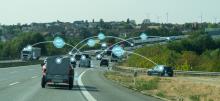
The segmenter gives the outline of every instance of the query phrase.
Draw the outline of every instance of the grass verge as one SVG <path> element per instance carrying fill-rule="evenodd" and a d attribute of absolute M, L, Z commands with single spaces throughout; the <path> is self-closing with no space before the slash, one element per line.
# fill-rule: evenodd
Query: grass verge
<path fill-rule="evenodd" d="M 174 78 L 164 77 L 152 77 L 144 75 L 139 76 L 134 79 L 132 75 L 119 72 L 107 72 L 104 74 L 106 78 L 118 83 L 130 89 L 132 89 L 140 92 L 146 95 L 155 96 L 160 98 L 164 98 L 173 101 L 219 101 L 220 97 L 219 95 L 220 93 L 220 86 L 213 86 L 210 82 L 210 84 L 192 81 L 188 80 L 186 76 L 186 78 L 172 77 Z"/>

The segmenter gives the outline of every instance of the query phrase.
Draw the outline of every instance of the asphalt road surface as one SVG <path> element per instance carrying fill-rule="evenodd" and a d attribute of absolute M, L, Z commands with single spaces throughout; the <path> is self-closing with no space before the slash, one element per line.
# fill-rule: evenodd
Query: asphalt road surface
<path fill-rule="evenodd" d="M 123 87 L 110 81 L 105 79 L 102 74 L 109 68 L 103 67 L 98 67 L 99 62 L 97 61 L 93 61 L 92 64 L 94 68 L 76 68 L 75 79 L 74 83 L 76 84 L 72 90 L 68 90 L 67 85 L 50 85 L 43 89 L 40 85 L 41 79 L 41 69 L 40 65 L 35 65 L 18 67 L 8 68 L 1 68 L 0 71 L 0 101 L 89 101 L 144 101 L 158 101 L 160 100 L 150 97 L 146 96 Z"/>

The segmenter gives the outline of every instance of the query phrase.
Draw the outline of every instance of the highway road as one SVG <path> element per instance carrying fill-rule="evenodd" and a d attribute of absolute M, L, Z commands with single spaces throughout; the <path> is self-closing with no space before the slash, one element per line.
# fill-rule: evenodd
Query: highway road
<path fill-rule="evenodd" d="M 1 68 L 0 71 L 0 101 L 89 101 L 144 101 L 159 101 L 159 99 L 154 98 L 146 96 L 123 87 L 108 80 L 104 78 L 103 73 L 107 70 L 109 70 L 105 67 L 98 67 L 99 63 L 98 61 L 92 61 L 94 68 L 76 68 L 75 70 L 76 72 L 74 78 L 75 76 L 75 85 L 73 89 L 72 90 L 68 90 L 66 85 L 50 85 L 43 89 L 40 85 L 41 79 L 41 69 L 40 65 L 23 66 L 19 67 L 9 68 Z"/>

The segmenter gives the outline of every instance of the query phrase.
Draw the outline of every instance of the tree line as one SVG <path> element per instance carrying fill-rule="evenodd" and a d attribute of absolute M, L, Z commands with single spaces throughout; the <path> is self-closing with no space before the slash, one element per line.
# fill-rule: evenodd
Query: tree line
<path fill-rule="evenodd" d="M 190 71 L 188 70 L 201 71 L 220 71 L 220 61 L 219 63 L 220 57 L 220 39 L 214 40 L 208 35 L 202 32 L 193 32 L 189 38 L 185 39 L 179 41 L 169 42 L 165 45 L 161 45 L 147 46 L 144 47 L 136 50 L 135 52 L 140 54 L 150 59 L 159 64 L 161 64 L 171 66 L 178 70 L 183 70 Z M 154 64 L 148 61 L 147 60 L 135 55 L 131 55 L 128 59 L 123 65 L 127 66 L 136 67 L 146 68 L 150 68 L 154 66 Z"/>

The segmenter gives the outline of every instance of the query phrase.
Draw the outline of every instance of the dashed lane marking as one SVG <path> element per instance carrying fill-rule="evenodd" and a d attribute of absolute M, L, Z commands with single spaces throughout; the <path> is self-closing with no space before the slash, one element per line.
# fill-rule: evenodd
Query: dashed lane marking
<path fill-rule="evenodd" d="M 92 70 L 90 69 L 85 70 L 83 73 L 81 73 L 78 79 L 78 83 L 80 87 L 81 91 L 85 98 L 89 101 L 97 101 L 86 89 L 84 86 L 84 84 L 82 82 L 81 78 L 88 70 Z"/>
<path fill-rule="evenodd" d="M 21 83 L 19 82 L 16 82 L 9 84 L 11 86 Z"/>
<path fill-rule="evenodd" d="M 30 78 L 34 79 L 32 78 L 37 78 L 39 76 L 34 76 Z"/>

